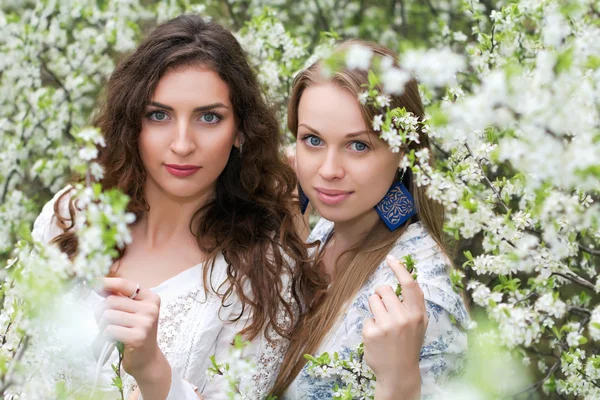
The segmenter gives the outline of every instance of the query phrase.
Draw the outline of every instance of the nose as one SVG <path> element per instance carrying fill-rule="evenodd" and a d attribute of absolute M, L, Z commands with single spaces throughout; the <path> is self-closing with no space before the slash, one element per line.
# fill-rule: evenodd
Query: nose
<path fill-rule="evenodd" d="M 176 134 L 171 143 L 170 150 L 179 156 L 184 157 L 189 155 L 196 150 L 196 145 L 194 140 L 193 133 L 191 129 L 188 121 L 182 119 L 178 125 Z"/>
<path fill-rule="evenodd" d="M 319 174 L 323 179 L 328 180 L 340 179 L 344 177 L 345 173 L 342 157 L 332 148 L 327 151 L 324 158 L 322 163 L 319 169 Z"/>

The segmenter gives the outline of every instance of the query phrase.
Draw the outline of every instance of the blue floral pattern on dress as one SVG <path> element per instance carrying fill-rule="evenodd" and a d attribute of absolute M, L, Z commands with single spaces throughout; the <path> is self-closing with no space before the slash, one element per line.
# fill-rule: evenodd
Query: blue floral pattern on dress
<path fill-rule="evenodd" d="M 390 253 L 399 259 L 410 254 L 416 262 L 418 273 L 417 281 L 424 294 L 429 321 L 420 355 L 421 389 L 421 398 L 425 399 L 442 394 L 444 383 L 462 369 L 467 349 L 467 336 L 464 328 L 469 324 L 469 316 L 461 296 L 454 291 L 449 276 L 450 262 L 439 246 L 421 223 L 417 222 L 410 225 L 397 241 Z M 365 320 L 372 317 L 368 303 L 368 297 L 373 294 L 377 287 L 384 285 L 395 287 L 399 281 L 384 260 L 350 303 L 348 307 L 321 344 L 315 356 L 324 352 L 346 354 L 362 342 L 362 330 Z M 331 399 L 334 385 L 338 382 L 332 378 L 317 378 L 309 375 L 306 365 L 283 395 L 283 400 L 312 400 Z M 323 244 L 333 231 L 333 223 L 322 218 L 309 235 L 308 242 L 319 241 Z"/>

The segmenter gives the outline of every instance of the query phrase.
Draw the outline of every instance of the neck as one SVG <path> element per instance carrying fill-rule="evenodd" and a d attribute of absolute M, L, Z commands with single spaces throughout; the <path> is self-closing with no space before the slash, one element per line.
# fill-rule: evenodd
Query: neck
<path fill-rule="evenodd" d="M 166 192 L 148 179 L 144 189 L 144 195 L 149 208 L 136 223 L 134 227 L 139 235 L 146 243 L 149 248 L 158 248 L 167 246 L 171 243 L 191 240 L 196 243 L 196 239 L 190 228 L 190 223 L 194 214 L 211 199 L 214 193 L 214 188 L 211 188 L 204 193 L 187 198 L 183 197 L 175 197 Z"/>
<path fill-rule="evenodd" d="M 327 258 L 332 261 L 337 260 L 340 255 L 347 250 L 361 241 L 373 228 L 377 224 L 379 217 L 376 211 L 373 209 L 351 220 L 334 223 L 334 235 L 326 249 L 326 253 L 329 253 Z M 325 265 L 325 273 L 331 277 L 334 277 L 334 262 L 330 262 L 329 265 Z"/>

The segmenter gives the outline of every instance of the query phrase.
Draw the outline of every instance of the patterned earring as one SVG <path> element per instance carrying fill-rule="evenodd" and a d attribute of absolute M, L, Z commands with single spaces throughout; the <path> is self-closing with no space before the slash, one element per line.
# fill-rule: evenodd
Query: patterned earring
<path fill-rule="evenodd" d="M 298 193 L 300 205 L 300 209 L 302 214 L 305 214 L 307 208 L 309 203 L 309 199 L 303 191 L 300 185 L 298 183 Z"/>
<path fill-rule="evenodd" d="M 385 197 L 375 206 L 375 210 L 386 225 L 390 231 L 394 231 L 409 219 L 415 215 L 416 215 L 416 209 L 413 197 L 403 183 L 402 184 L 402 177 L 400 180 L 394 183 L 388 191 Z"/>

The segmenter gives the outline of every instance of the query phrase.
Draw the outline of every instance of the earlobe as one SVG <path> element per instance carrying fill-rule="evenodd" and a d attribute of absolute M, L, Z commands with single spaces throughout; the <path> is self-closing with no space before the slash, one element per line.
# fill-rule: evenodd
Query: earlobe
<path fill-rule="evenodd" d="M 238 132 L 236 136 L 236 138 L 234 142 L 234 147 L 238 148 L 236 149 L 241 149 L 241 137 L 242 137 L 241 133 Z"/>

